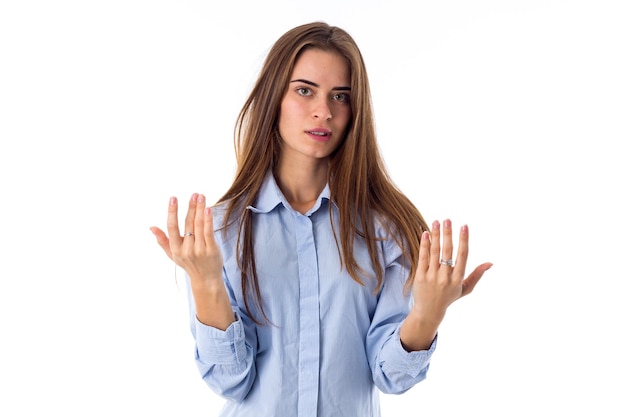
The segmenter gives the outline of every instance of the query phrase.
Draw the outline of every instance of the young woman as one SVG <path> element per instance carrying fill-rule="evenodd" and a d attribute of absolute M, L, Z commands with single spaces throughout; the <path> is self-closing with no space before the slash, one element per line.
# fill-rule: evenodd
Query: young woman
<path fill-rule="evenodd" d="M 238 168 L 231 187 L 213 208 L 208 206 L 203 194 L 194 194 L 190 199 L 182 236 L 179 227 L 177 198 L 170 198 L 166 232 L 152 227 L 158 243 L 174 262 L 184 269 L 189 281 L 191 328 L 196 344 L 196 361 L 202 377 L 215 392 L 227 399 L 222 416 L 325 416 L 380 416 L 378 392 L 403 393 L 425 378 L 436 343 L 437 330 L 450 304 L 471 291 L 491 264 L 481 264 L 464 279 L 468 252 L 468 227 L 462 226 L 454 264 L 451 221 L 434 222 L 430 230 L 422 215 L 389 178 L 377 147 L 367 75 L 361 53 L 351 36 L 342 29 L 318 22 L 295 27 L 279 38 L 270 51 L 254 87 L 238 116 L 236 140 Z"/>

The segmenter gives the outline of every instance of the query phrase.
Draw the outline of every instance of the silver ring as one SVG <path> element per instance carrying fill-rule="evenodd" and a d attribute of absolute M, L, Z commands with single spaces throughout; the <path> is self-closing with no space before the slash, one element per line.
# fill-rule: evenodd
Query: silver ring
<path fill-rule="evenodd" d="M 189 236 L 193 236 L 194 234 L 190 232 L 185 232 L 183 236 L 185 237 Z"/>
<path fill-rule="evenodd" d="M 441 265 L 452 266 L 453 266 L 453 261 L 452 259 L 446 260 L 441 259 L 440 262 Z"/>

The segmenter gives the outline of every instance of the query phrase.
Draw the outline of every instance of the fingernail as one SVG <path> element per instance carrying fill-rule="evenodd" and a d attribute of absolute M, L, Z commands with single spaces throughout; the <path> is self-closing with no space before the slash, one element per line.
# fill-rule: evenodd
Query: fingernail
<path fill-rule="evenodd" d="M 169 204 L 172 205 L 176 205 L 177 200 L 176 197 L 171 197 L 169 201 Z"/>
<path fill-rule="evenodd" d="M 433 224 L 432 229 L 434 230 L 438 230 L 440 229 L 440 225 L 439 221 L 434 221 Z"/>
<path fill-rule="evenodd" d="M 200 194 L 199 196 L 198 194 L 198 197 L 197 201 L 200 202 L 204 202 L 205 198 L 204 195 Z"/>
<path fill-rule="evenodd" d="M 445 219 L 447 220 L 444 220 L 443 225 L 444 223 L 444 228 L 450 228 L 451 226 L 451 221 L 449 219 Z"/>

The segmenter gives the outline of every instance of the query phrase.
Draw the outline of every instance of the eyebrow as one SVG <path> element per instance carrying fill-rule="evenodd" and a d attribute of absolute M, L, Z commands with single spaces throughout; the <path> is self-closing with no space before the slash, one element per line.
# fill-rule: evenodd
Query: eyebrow
<path fill-rule="evenodd" d="M 318 84 L 308 80 L 302 79 L 295 79 L 291 81 L 290 82 L 290 83 L 299 82 L 319 88 Z M 350 87 L 346 86 L 338 86 L 340 87 L 336 87 L 332 88 L 332 90 L 341 91 L 350 91 L 351 89 Z"/>

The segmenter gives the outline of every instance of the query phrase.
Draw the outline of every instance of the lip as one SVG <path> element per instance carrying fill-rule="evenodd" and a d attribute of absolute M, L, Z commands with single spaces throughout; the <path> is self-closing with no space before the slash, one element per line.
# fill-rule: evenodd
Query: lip
<path fill-rule="evenodd" d="M 319 142 L 325 142 L 329 141 L 332 136 L 332 131 L 328 129 L 318 128 L 315 129 L 307 130 L 304 132 L 312 139 Z"/>

